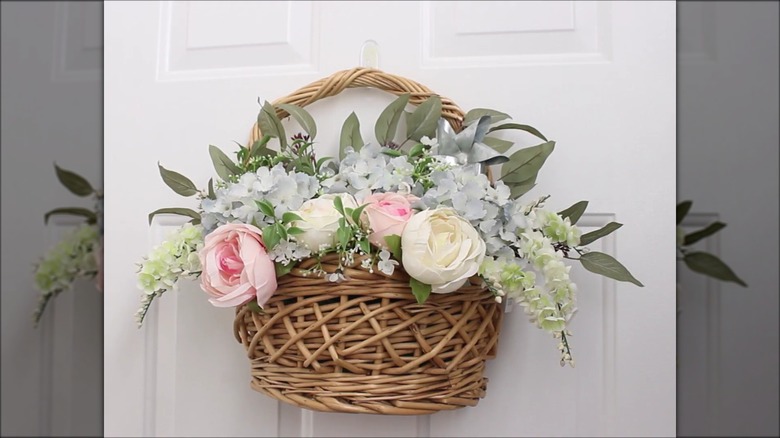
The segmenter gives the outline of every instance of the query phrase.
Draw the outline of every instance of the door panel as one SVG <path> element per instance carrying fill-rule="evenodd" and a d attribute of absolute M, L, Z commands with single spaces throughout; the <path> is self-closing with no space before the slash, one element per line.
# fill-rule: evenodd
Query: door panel
<path fill-rule="evenodd" d="M 106 273 L 117 289 L 106 304 L 106 436 L 131 433 L 262 436 L 362 436 L 673 435 L 675 430 L 674 260 L 665 256 L 674 250 L 674 70 L 675 66 L 674 3 L 662 2 L 515 2 L 332 2 L 222 3 L 198 2 L 148 3 L 106 4 L 106 112 L 107 188 L 122 196 L 107 197 L 106 258 L 112 261 Z M 232 337 L 232 310 L 211 308 L 196 284 L 183 285 L 178 293 L 164 296 L 140 333 L 132 324 L 138 300 L 133 266 L 177 219 L 160 217 L 150 229 L 145 214 L 163 206 L 195 207 L 194 200 L 183 199 L 164 188 L 157 172 L 156 160 L 204 185 L 213 172 L 206 150 L 209 143 L 232 151 L 231 141 L 244 142 L 258 111 L 257 98 L 271 101 L 332 72 L 358 65 L 360 48 L 367 39 L 378 42 L 381 69 L 411 78 L 456 101 L 462 108 L 487 107 L 506 111 L 518 121 L 535 126 L 559 143 L 529 197 L 553 194 L 548 205 L 560 210 L 583 198 L 592 201 L 581 225 L 588 231 L 613 220 L 626 224 L 619 232 L 592 247 L 617 256 L 647 285 L 644 289 L 603 279 L 576 267 L 572 274 L 579 285 L 579 312 L 572 326 L 577 368 L 559 368 L 554 339 L 530 325 L 519 307 L 506 316 L 497 358 L 488 365 L 488 396 L 476 407 L 421 418 L 313 413 L 282 405 L 249 389 L 248 358 Z M 318 121 L 318 153 L 335 155 L 342 121 L 354 110 L 362 122 L 362 137 L 373 140 L 373 122 L 392 97 L 375 90 L 347 90 L 342 95 L 315 103 L 309 109 Z M 279 19 L 254 32 L 239 28 L 249 15 L 259 27 L 272 16 Z M 131 358 L 108 346 L 120 338 L 130 344 Z M 531 136 L 506 135 L 523 147 L 535 144 Z"/>

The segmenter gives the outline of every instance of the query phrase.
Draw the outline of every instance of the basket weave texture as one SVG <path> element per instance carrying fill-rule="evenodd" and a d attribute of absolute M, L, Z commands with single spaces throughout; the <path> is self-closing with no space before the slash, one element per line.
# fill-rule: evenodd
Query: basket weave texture
<path fill-rule="evenodd" d="M 432 294 L 424 304 L 418 304 L 410 289 L 408 275 L 398 265 L 392 276 L 360 267 L 361 258 L 355 257 L 355 263 L 343 272 L 348 279 L 336 284 L 307 271 L 319 262 L 315 259 L 303 260 L 288 274 L 278 279 L 278 289 L 266 304 L 263 313 L 254 312 L 246 305 L 237 307 L 234 328 L 236 339 L 245 346 L 251 363 L 251 388 L 284 402 L 314 411 L 405 415 L 418 415 L 476 405 L 485 395 L 487 380 L 484 376 L 486 360 L 495 357 L 503 312 L 491 293 L 484 288 L 480 278 L 474 276 L 458 291 L 447 294 Z M 413 81 L 373 69 L 358 68 L 340 72 L 311 84 L 273 103 L 292 103 L 303 106 L 351 87 L 375 87 L 395 94 L 410 93 L 412 103 L 418 104 L 435 93 Z M 464 113 L 448 99 L 442 98 L 444 105 L 443 115 L 457 131 L 461 128 Z M 337 254 L 330 254 L 319 260 L 320 268 L 333 273 L 339 266 Z M 250 142 L 260 137 L 260 130 L 254 125 Z"/>

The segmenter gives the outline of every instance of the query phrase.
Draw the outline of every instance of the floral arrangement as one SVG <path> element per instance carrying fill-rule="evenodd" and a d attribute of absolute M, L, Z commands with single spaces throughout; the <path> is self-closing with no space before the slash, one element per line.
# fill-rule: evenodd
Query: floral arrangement
<path fill-rule="evenodd" d="M 217 176 L 200 189 L 184 175 L 157 164 L 163 181 L 180 196 L 197 198 L 198 208 L 162 208 L 151 213 L 148 220 L 161 213 L 184 215 L 192 219 L 174 232 L 139 263 L 138 284 L 143 293 L 137 320 L 139 328 L 153 300 L 176 287 L 180 279 L 197 279 L 214 307 L 248 306 L 258 313 L 276 290 L 278 280 L 300 262 L 338 253 L 340 268 L 327 272 L 316 262 L 305 273 L 326 278 L 332 283 L 350 281 L 343 267 L 357 265 L 366 270 L 390 276 L 399 268 L 409 274 L 411 290 L 420 304 L 432 294 L 456 293 L 469 279 L 477 275 L 500 303 L 505 300 L 520 304 L 535 325 L 557 337 L 562 365 L 573 364 L 568 325 L 576 310 L 576 286 L 569 274 L 572 262 L 580 262 L 588 271 L 643 286 L 624 266 L 610 255 L 587 249 L 587 245 L 622 227 L 616 221 L 584 235 L 576 225 L 588 204 L 583 200 L 558 213 L 545 208 L 547 196 L 524 200 L 523 195 L 536 185 L 537 174 L 556 144 L 531 126 L 507 121 L 511 116 L 491 109 L 473 109 L 466 114 L 461 132 L 456 132 L 442 115 L 442 100 L 435 95 L 408 112 L 409 94 L 402 94 L 381 113 L 374 127 L 375 142 L 364 142 L 356 114 L 350 114 L 341 129 L 339 157 L 317 157 L 313 146 L 317 131 L 313 117 L 300 106 L 263 102 L 257 123 L 264 137 L 247 146 L 239 144 L 234 159 L 212 144 L 209 151 Z M 516 145 L 493 134 L 503 130 L 519 130 L 544 142 L 505 155 Z M 290 116 L 303 130 L 288 138 L 279 114 Z"/>
<path fill-rule="evenodd" d="M 94 210 L 78 207 L 56 208 L 44 214 L 44 223 L 47 224 L 50 217 L 56 215 L 70 215 L 84 218 L 85 223 L 66 234 L 62 240 L 52 247 L 35 267 L 34 274 L 35 285 L 41 294 L 33 316 L 36 327 L 50 300 L 62 292 L 72 289 L 74 282 L 81 278 L 96 279 L 96 287 L 102 291 L 102 193 L 94 188 L 86 179 L 74 172 L 60 168 L 55 164 L 55 169 L 59 182 L 72 193 L 81 197 L 93 197 L 96 206 Z"/>

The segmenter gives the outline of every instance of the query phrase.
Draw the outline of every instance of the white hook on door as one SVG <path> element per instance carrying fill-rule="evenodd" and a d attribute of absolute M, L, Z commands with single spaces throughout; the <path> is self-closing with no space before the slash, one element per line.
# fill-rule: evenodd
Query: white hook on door
<path fill-rule="evenodd" d="M 370 68 L 379 68 L 379 46 L 377 42 L 373 40 L 368 40 L 364 42 L 361 48 L 360 57 L 360 66 Z"/>

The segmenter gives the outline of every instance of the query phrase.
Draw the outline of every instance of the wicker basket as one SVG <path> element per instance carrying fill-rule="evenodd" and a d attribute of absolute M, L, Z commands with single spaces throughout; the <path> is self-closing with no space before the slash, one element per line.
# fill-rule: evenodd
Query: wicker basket
<path fill-rule="evenodd" d="M 335 283 L 305 273 L 317 261 L 310 259 L 302 262 L 287 275 L 279 278 L 277 291 L 266 304 L 264 313 L 253 312 L 246 304 L 237 309 L 234 327 L 236 338 L 246 347 L 251 363 L 251 387 L 281 401 L 314 411 L 406 415 L 418 415 L 476 405 L 485 394 L 487 380 L 484 376 L 486 360 L 495 356 L 503 312 L 491 293 L 483 288 L 481 279 L 474 277 L 458 291 L 450 294 L 432 294 L 424 304 L 418 304 L 410 289 L 408 275 L 398 266 L 392 276 L 360 269 L 359 260 L 345 271 L 346 281 Z M 357 68 L 339 72 L 304 87 L 273 103 L 291 103 L 304 106 L 324 97 L 336 95 L 346 88 L 373 87 L 398 95 L 409 92 L 411 104 L 419 104 L 434 93 L 418 83 L 374 69 Z M 443 98 L 443 115 L 457 132 L 462 128 L 463 111 L 449 99 Z M 321 260 L 321 267 L 332 273 L 338 266 L 338 255 L 332 254 Z M 261 136 L 256 124 L 252 131 L 250 143 Z M 280 118 L 287 115 L 279 110 Z"/>

